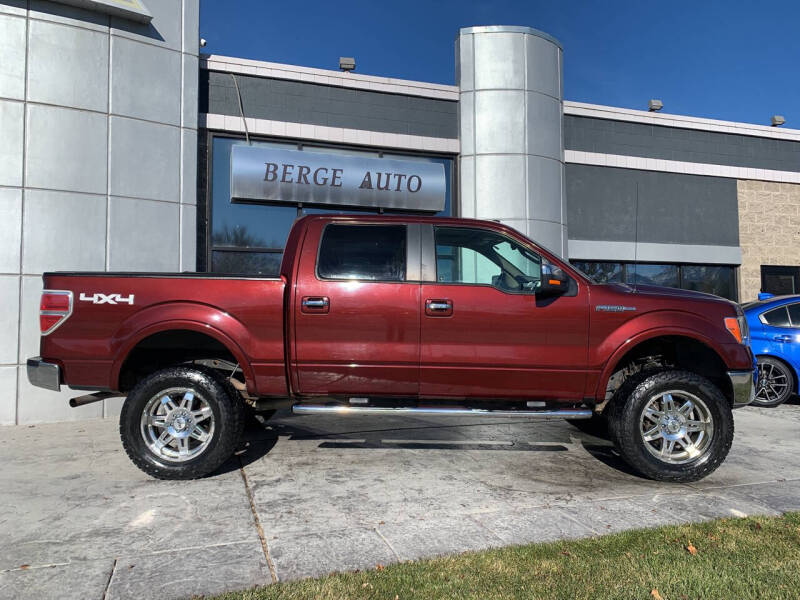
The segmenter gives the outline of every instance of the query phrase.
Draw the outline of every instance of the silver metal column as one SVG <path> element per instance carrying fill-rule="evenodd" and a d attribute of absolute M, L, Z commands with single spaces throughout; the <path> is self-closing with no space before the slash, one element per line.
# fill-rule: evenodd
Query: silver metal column
<path fill-rule="evenodd" d="M 564 196 L 562 47 L 556 39 L 532 28 L 511 26 L 462 27 L 456 42 L 456 79 L 460 89 L 460 216 L 501 220 L 562 256 L 567 257 L 566 209 Z"/>

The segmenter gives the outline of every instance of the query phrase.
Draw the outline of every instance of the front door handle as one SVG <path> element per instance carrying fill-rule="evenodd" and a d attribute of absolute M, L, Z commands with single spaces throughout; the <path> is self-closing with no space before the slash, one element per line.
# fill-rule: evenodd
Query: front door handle
<path fill-rule="evenodd" d="M 320 314 L 324 314 L 329 312 L 330 302 L 328 297 L 313 297 L 307 296 L 302 298 L 301 303 L 301 309 L 303 313 Z"/>
<path fill-rule="evenodd" d="M 773 337 L 774 341 L 779 342 L 786 343 L 790 343 L 794 340 L 794 336 L 785 334 L 783 335 L 777 335 Z"/>
<path fill-rule="evenodd" d="M 426 299 L 425 312 L 427 316 L 451 316 L 453 313 L 453 304 L 452 300 L 446 299 Z"/>

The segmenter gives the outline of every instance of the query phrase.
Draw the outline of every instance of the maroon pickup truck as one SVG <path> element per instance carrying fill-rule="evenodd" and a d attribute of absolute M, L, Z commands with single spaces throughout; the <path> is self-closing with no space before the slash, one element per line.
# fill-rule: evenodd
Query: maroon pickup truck
<path fill-rule="evenodd" d="M 755 387 L 754 359 L 748 347 L 748 326 L 738 305 L 711 295 L 665 288 L 596 283 L 552 253 L 508 227 L 493 222 L 409 216 L 310 216 L 298 220 L 289 234 L 278 278 L 202 274 L 88 273 L 45 273 L 40 309 L 41 357 L 28 359 L 28 378 L 35 385 L 58 391 L 62 385 L 89 393 L 70 401 L 75 406 L 114 396 L 126 396 L 120 419 L 121 440 L 132 461 L 151 476 L 170 479 L 196 478 L 216 470 L 240 444 L 246 410 L 271 410 L 288 403 L 295 413 L 469 415 L 571 420 L 576 426 L 609 436 L 625 460 L 642 475 L 659 480 L 694 481 L 714 471 L 726 457 L 734 435 L 731 409 L 751 403 Z"/>

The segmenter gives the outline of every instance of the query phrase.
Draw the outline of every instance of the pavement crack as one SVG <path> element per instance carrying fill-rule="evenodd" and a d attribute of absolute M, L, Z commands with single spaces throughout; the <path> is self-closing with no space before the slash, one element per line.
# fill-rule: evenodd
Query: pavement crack
<path fill-rule="evenodd" d="M 278 578 L 277 573 L 269 551 L 268 545 L 255 504 L 254 498 L 252 492 L 241 458 L 239 456 L 240 472 L 248 499 L 264 555 L 271 575 L 272 583 L 278 583 Z"/>
<path fill-rule="evenodd" d="M 112 567 L 103 595 L 103 600 L 107 600 L 112 580 L 119 560 L 115 557 Z"/>
<path fill-rule="evenodd" d="M 372 527 L 376 533 L 388 547 L 399 563 L 402 560 L 397 552 L 393 546 L 385 536 L 379 531 L 378 527 Z"/>

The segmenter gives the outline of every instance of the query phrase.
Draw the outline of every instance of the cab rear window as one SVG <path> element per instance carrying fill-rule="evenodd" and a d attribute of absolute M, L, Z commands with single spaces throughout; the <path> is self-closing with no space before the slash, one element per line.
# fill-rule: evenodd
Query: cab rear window
<path fill-rule="evenodd" d="M 328 225 L 324 230 L 319 252 L 317 271 L 319 277 L 325 279 L 392 281 L 403 281 L 406 276 L 406 225 Z"/>

